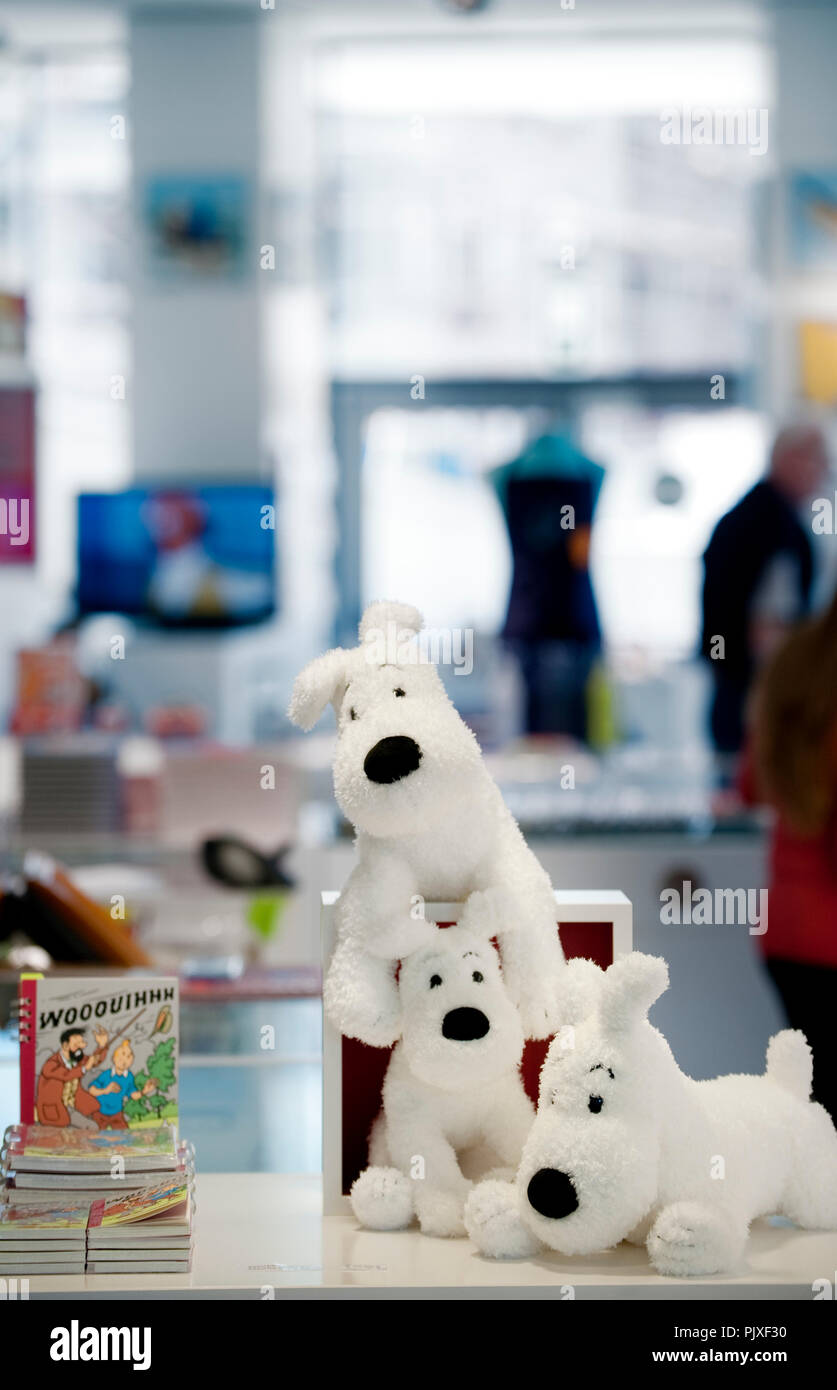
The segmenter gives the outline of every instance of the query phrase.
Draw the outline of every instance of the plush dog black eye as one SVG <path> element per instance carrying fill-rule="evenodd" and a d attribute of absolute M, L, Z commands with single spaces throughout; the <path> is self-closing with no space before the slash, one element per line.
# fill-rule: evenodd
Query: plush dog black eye
<path fill-rule="evenodd" d="M 406 693 L 403 688 L 397 687 L 399 688 L 395 688 L 393 692 L 396 697 L 405 697 Z"/>
<path fill-rule="evenodd" d="M 349 712 L 350 714 L 350 718 L 352 721 L 356 720 L 358 716 L 354 707 L 351 707 Z"/>
<path fill-rule="evenodd" d="M 588 1109 L 593 1113 L 599 1113 L 603 1107 L 603 1098 L 600 1096 L 589 1096 Z"/>
<path fill-rule="evenodd" d="M 434 988 L 442 985 L 443 981 L 441 976 L 435 973 L 430 980 L 430 988 Z"/>
<path fill-rule="evenodd" d="M 484 977 L 480 971 L 474 971 L 472 975 L 472 981 L 479 983 L 483 982 Z"/>

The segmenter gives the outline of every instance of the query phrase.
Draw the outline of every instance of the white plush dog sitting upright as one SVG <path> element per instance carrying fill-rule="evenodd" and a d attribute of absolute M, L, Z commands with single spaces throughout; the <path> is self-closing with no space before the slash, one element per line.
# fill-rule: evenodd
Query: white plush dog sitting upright
<path fill-rule="evenodd" d="M 434 928 L 430 943 L 404 961 L 397 984 L 403 1015 L 402 1035 L 393 1052 L 383 1087 L 383 1108 L 370 1137 L 370 1167 L 359 1176 L 350 1192 L 353 1211 L 362 1225 L 382 1231 L 409 1226 L 415 1214 L 424 1233 L 439 1236 L 464 1236 L 463 1207 L 473 1179 L 502 1164 L 513 1174 L 535 1113 L 518 1072 L 524 1040 L 519 1016 L 506 991 L 496 950 L 487 939 L 456 925 L 445 929 Z"/>
<path fill-rule="evenodd" d="M 329 1018 L 341 1032 L 372 1045 L 390 1046 L 398 1037 L 400 1010 L 394 976 L 396 963 L 431 940 L 433 926 L 424 920 L 419 901 L 468 901 L 460 924 L 490 915 L 500 943 L 507 987 L 521 1012 L 526 1037 L 548 1037 L 561 1019 L 558 992 L 563 964 L 550 879 L 528 847 L 485 766 L 476 739 L 457 713 L 432 662 L 417 659 L 415 638 L 422 626 L 421 615 L 407 605 L 380 603 L 367 608 L 360 626 L 361 645 L 353 650 L 335 649 L 314 660 L 296 678 L 289 716 L 300 728 L 311 729 L 330 701 L 337 712 L 338 738 L 333 771 L 337 803 L 356 828 L 358 860 L 336 907 L 337 945 L 324 985 L 324 1002 Z"/>
<path fill-rule="evenodd" d="M 646 1243 L 652 1264 L 664 1275 L 707 1275 L 733 1268 L 743 1253 L 750 1222 L 759 1215 L 782 1214 L 803 1228 L 837 1228 L 837 1134 L 826 1110 L 810 1101 L 812 1070 L 810 1050 L 801 1032 L 783 1031 L 770 1039 L 764 1076 L 731 1075 L 697 1083 L 681 1073 L 664 1038 L 647 1020 L 648 1009 L 668 985 L 665 961 L 636 953 L 617 960 L 605 974 L 598 1010 L 577 1029 L 572 1049 L 560 1035 L 553 1041 L 542 1070 L 538 1114 L 525 1146 L 515 1184 L 488 1181 L 473 1190 L 466 1208 L 467 1231 L 484 1254 L 523 1257 L 546 1247 L 571 1255 L 605 1250 L 624 1239 Z"/>

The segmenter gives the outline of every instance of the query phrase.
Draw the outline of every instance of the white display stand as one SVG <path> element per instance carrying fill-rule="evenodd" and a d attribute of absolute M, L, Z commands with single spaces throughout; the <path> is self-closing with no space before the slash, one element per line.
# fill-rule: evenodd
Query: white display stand
<path fill-rule="evenodd" d="M 323 1015 L 323 1190 L 324 1212 L 328 1214 L 343 1211 L 342 1172 L 343 1120 L 342 1109 L 342 1038 Z M 612 927 L 612 958 L 629 953 L 632 949 L 632 903 L 622 892 L 612 890 L 556 891 L 556 926 L 573 923 L 606 923 Z M 331 891 L 321 893 L 321 942 L 324 975 L 332 954 L 335 940 L 335 909 L 340 893 Z M 452 922 L 458 919 L 462 903 L 436 902 L 424 905 L 427 919 L 434 922 Z"/>
<path fill-rule="evenodd" d="M 339 1213 L 323 1218 L 319 1176 L 245 1173 L 198 1175 L 193 1271 L 184 1275 L 116 1275 L 30 1276 L 25 1294 L 29 1299 L 130 1300 L 138 1318 L 144 1299 L 235 1299 L 239 1300 L 366 1299 L 638 1300 L 797 1300 L 830 1299 L 837 1266 L 837 1234 L 801 1231 L 760 1220 L 754 1223 L 741 1267 L 729 1275 L 691 1279 L 664 1278 L 653 1271 L 643 1248 L 624 1244 L 612 1251 L 588 1257 L 566 1257 L 546 1252 L 534 1259 L 496 1261 L 480 1256 L 468 1239 L 437 1240 L 413 1230 L 381 1233 L 361 1230 L 345 1199 Z M 774 1315 L 747 1321 L 776 1322 Z"/>

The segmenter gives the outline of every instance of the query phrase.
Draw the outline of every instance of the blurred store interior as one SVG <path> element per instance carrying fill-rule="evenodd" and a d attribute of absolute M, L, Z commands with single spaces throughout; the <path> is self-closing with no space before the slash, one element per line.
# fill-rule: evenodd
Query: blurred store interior
<path fill-rule="evenodd" d="M 305 737 L 285 717 L 293 676 L 312 655 L 353 637 L 365 602 L 387 596 L 417 605 L 432 630 L 473 634 L 473 671 L 443 671 L 525 833 L 560 888 L 620 888 L 634 901 L 636 946 L 668 957 L 673 985 L 655 1013 L 682 1066 L 696 1076 L 761 1069 L 766 1039 L 783 1017 L 747 925 L 664 925 L 659 904 L 667 885 L 761 889 L 770 812 L 740 800 L 709 734 L 710 671 L 700 658 L 702 557 L 716 522 L 763 475 L 778 427 L 815 420 L 834 456 L 833 406 L 837 396 L 836 5 L 796 3 L 513 0 L 316 0 L 71 3 L 0 3 L 0 815 L 4 904 L 48 854 L 100 905 L 122 894 L 138 938 L 157 967 L 180 970 L 184 988 L 182 1117 L 205 1169 L 317 1170 L 320 1159 L 319 893 L 345 881 L 354 851 L 331 794 L 332 716 Z M 276 870 L 230 886 L 208 873 L 205 841 L 221 835 L 245 842 Z M 539 544 L 561 548 L 566 582 L 534 631 L 525 570 Z M 515 480 L 572 478 L 582 521 L 568 541 L 548 487 L 534 498 L 541 538 Z M 827 603 L 837 578 L 834 530 L 811 531 L 814 608 Z M 0 943 L 0 1019 L 27 946 L 19 922 Z M 10 1029 L 0 1035 L 0 1121 L 15 1118 L 16 1050 Z M 699 113 L 749 112 L 734 138 L 693 139 Z M 277 1025 L 276 1050 L 261 1055 L 254 1040 L 265 1021 Z M 569 604 L 581 625 L 568 642 L 558 619 Z"/>

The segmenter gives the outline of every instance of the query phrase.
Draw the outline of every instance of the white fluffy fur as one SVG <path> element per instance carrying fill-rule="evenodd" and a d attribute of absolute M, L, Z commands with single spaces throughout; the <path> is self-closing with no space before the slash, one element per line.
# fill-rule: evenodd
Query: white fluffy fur
<path fill-rule="evenodd" d="M 370 1167 L 356 1180 L 351 1192 L 352 1208 L 362 1226 L 387 1231 L 408 1226 L 416 1214 L 423 1233 L 439 1236 L 464 1236 L 463 1207 L 473 1180 L 502 1165 L 512 1177 L 535 1113 L 518 1074 L 524 1039 L 518 1013 L 505 988 L 497 952 L 486 937 L 456 926 L 445 929 L 433 928 L 430 943 L 403 963 L 397 988 L 404 1022 L 385 1077 L 382 1111 L 370 1134 Z M 453 1018 L 488 1025 L 483 1037 L 446 1038 L 444 1020 Z M 466 1016 L 453 1013 L 462 1009 L 476 1011 Z"/>
<path fill-rule="evenodd" d="M 420 614 L 405 604 L 376 603 L 367 608 L 360 626 L 361 646 L 351 650 L 337 649 L 314 660 L 297 678 L 288 715 L 302 728 L 310 729 L 331 701 L 337 714 L 338 738 L 333 770 L 336 800 L 357 831 L 357 863 L 341 894 L 337 910 L 337 945 L 324 985 L 324 1003 L 331 1022 L 345 1034 L 377 1046 L 390 1046 L 399 1036 L 400 1007 L 394 978 L 396 963 L 432 940 L 433 929 L 415 905 L 420 901 L 467 901 L 461 925 L 489 916 L 500 942 L 506 985 L 519 1008 L 527 1037 L 548 1037 L 567 1016 L 559 995 L 564 973 L 550 879 L 529 848 L 485 766 L 476 739 L 457 713 L 433 664 L 410 659 L 410 647 L 423 624 Z M 421 749 L 420 766 L 400 780 L 384 786 L 369 780 L 363 769 L 366 756 L 383 738 L 410 737 Z"/>
<path fill-rule="evenodd" d="M 475 1188 L 465 1209 L 468 1232 L 483 1252 L 496 1257 L 531 1255 L 544 1246 L 568 1255 L 602 1251 L 625 1239 L 645 1243 L 653 1266 L 664 1275 L 707 1275 L 734 1269 L 743 1255 L 750 1222 L 759 1215 L 783 1214 L 803 1228 L 837 1228 L 837 1134 L 826 1110 L 810 1101 L 812 1066 L 810 1051 L 802 1033 L 787 1030 L 770 1039 L 764 1076 L 732 1075 L 698 1083 L 681 1073 L 663 1036 L 647 1021 L 647 1010 L 669 983 L 663 960 L 635 953 L 615 962 L 605 974 L 597 1010 L 577 1029 L 571 1050 L 563 1037 L 552 1043 L 541 1074 L 539 1107 L 514 1183 L 489 1181 Z M 544 1215 L 544 1189 L 554 1195 L 561 1182 L 551 1177 L 529 1186 L 542 1170 L 567 1175 L 578 1206 L 565 1214 Z M 598 1114 L 590 1111 L 590 1096 L 603 1098 Z"/>

